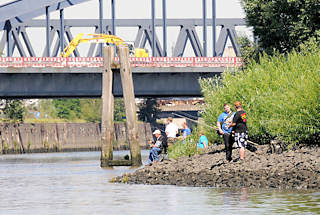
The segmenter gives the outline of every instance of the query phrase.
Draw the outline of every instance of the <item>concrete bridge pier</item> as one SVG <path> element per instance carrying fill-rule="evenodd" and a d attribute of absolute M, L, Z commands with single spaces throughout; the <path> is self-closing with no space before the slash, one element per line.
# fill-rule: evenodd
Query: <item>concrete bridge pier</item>
<path fill-rule="evenodd" d="M 102 111 L 101 134 L 101 167 L 124 166 L 129 166 L 138 167 L 142 165 L 141 156 L 141 152 L 138 140 L 138 128 L 137 124 L 135 100 L 132 74 L 129 59 L 129 51 L 127 47 L 119 47 L 120 73 L 126 112 L 126 123 L 128 130 L 128 138 L 131 156 L 131 160 L 113 160 L 113 151 L 114 129 L 114 124 L 113 120 L 114 114 L 114 105 L 113 84 L 113 73 L 112 69 L 115 67 L 114 60 L 114 47 L 105 47 L 103 51 L 104 62 L 102 78 Z"/>

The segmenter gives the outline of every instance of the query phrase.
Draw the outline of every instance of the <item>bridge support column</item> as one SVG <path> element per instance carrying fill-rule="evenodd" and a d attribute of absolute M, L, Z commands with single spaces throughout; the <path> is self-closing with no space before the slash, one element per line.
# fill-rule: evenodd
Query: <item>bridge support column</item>
<path fill-rule="evenodd" d="M 114 47 L 110 46 L 103 49 L 104 64 L 103 66 L 102 81 L 102 109 L 101 132 L 101 167 L 109 167 L 109 161 L 113 160 L 113 152 L 114 130 L 114 98 L 112 90 L 113 90 L 113 78 L 112 65 L 114 62 Z"/>
<path fill-rule="evenodd" d="M 138 139 L 138 130 L 136 113 L 136 109 L 134 93 L 133 81 L 131 69 L 129 59 L 129 52 L 128 47 L 119 47 L 120 72 L 121 79 L 123 91 L 124 100 L 126 112 L 126 122 L 128 130 L 128 137 L 130 148 L 132 166 L 137 167 L 142 165 L 141 156 L 141 151 Z"/>

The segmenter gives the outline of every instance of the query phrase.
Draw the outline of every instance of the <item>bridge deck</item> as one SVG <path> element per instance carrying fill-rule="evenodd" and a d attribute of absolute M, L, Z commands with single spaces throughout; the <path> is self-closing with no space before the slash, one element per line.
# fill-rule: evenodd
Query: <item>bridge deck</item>
<path fill-rule="evenodd" d="M 141 58 L 131 57 L 129 60 L 132 67 L 194 67 L 235 67 L 241 65 L 241 58 L 235 57 L 155 57 Z M 72 67 L 103 67 L 103 57 L 81 57 L 71 58 L 49 57 L 0 57 L 0 68 L 6 68 L 10 67 L 15 68 L 25 68 L 29 67 L 36 68 L 44 68 L 49 67 L 53 68 Z M 119 58 L 115 56 L 115 64 L 119 64 Z"/>
<path fill-rule="evenodd" d="M 100 97 L 102 86 L 102 58 L 0 58 L 0 98 L 43 98 L 66 97 Z M 202 96 L 200 86 L 198 80 L 202 78 L 212 77 L 221 73 L 228 67 L 232 68 L 239 65 L 240 61 L 236 58 L 223 59 L 220 63 L 217 59 L 209 58 L 170 58 L 166 59 L 162 58 L 131 58 L 135 97 L 169 97 L 184 96 L 197 97 Z M 113 92 L 115 96 L 122 96 L 122 91 L 120 75 L 115 69 L 114 77 Z"/>

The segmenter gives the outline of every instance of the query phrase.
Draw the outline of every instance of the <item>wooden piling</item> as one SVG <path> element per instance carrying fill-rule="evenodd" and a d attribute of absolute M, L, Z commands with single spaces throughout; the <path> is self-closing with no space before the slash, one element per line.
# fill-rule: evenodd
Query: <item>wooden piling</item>
<path fill-rule="evenodd" d="M 128 139 L 130 147 L 131 159 L 133 167 L 137 167 L 142 165 L 141 156 L 141 151 L 140 146 L 138 140 L 138 132 L 136 110 L 133 82 L 131 69 L 129 59 L 129 51 L 127 47 L 119 47 L 120 72 L 122 86 L 123 90 L 123 94 L 126 112 L 126 122 L 128 130 Z"/>
<path fill-rule="evenodd" d="M 114 47 L 108 46 L 103 49 L 103 56 L 104 60 L 102 78 L 102 109 L 101 132 L 101 167 L 112 167 L 109 162 L 109 161 L 113 160 L 113 152 L 114 130 L 114 98 L 112 90 L 113 90 L 113 75 L 112 66 L 114 63 Z"/>

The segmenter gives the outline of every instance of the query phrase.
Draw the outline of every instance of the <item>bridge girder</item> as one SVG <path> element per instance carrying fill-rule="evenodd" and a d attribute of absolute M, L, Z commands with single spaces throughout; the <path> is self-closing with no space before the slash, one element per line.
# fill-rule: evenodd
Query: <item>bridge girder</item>
<path fill-rule="evenodd" d="M 102 67 L 87 68 L 83 67 L 61 68 L 54 68 L 46 67 L 44 68 L 2 68 L 0 74 L 0 98 L 6 99 L 11 98 L 59 98 L 63 97 L 70 98 L 78 97 L 95 98 L 101 97 L 102 89 Z M 221 74 L 225 68 L 221 67 L 175 67 L 159 68 L 155 67 L 151 68 L 135 67 L 132 70 L 135 97 L 202 97 L 201 87 L 200 89 L 199 79 L 213 77 Z M 119 70 L 114 70 L 113 95 L 119 97 L 123 96 L 123 92 Z"/>
<path fill-rule="evenodd" d="M 202 57 L 207 56 L 207 26 L 216 26 L 212 29 L 213 39 L 213 56 L 222 56 L 229 37 L 237 57 L 240 55 L 235 26 L 241 25 L 244 26 L 246 22 L 242 19 L 216 19 L 216 11 L 215 0 L 212 0 L 212 19 L 207 19 L 206 12 L 206 0 L 202 0 L 203 14 L 202 19 L 166 19 L 166 0 L 162 0 L 162 19 L 155 20 L 155 6 L 153 0 L 151 10 L 153 16 L 149 19 L 126 19 L 120 20 L 115 18 L 115 1 L 111 0 L 111 20 L 103 20 L 103 0 L 95 0 L 99 2 L 99 19 L 93 20 L 64 20 L 64 9 L 68 7 L 92 0 L 14 0 L 6 4 L 0 6 L 0 30 L 6 30 L 0 41 L 0 52 L 7 48 L 7 56 L 11 56 L 15 50 L 18 50 L 19 55 L 23 57 L 57 56 L 59 52 L 66 46 L 67 42 L 72 40 L 73 36 L 70 29 L 74 27 L 95 27 L 95 33 L 115 34 L 115 27 L 135 27 L 139 29 L 135 39 L 135 47 L 144 48 L 149 42 L 154 57 L 161 56 L 167 56 L 167 26 L 181 27 L 173 52 L 173 57 L 184 56 L 184 51 L 189 40 L 196 57 Z M 28 35 L 26 29 L 36 27 L 46 28 L 46 33 L 45 37 L 46 47 L 43 53 L 35 53 L 34 48 L 30 42 L 30 35 Z M 101 56 L 102 45 L 95 51 L 97 44 L 92 44 L 86 56 L 97 56 Z M 155 29 L 160 26 L 163 28 L 163 47 L 161 45 Z M 54 11 L 60 11 L 60 20 L 50 20 L 50 13 Z M 197 26 L 202 26 L 203 38 L 200 42 L 196 29 Z M 221 32 L 216 43 L 216 27 L 221 25 Z M 46 20 L 31 20 L 34 18 L 46 14 Z M 75 57 L 85 56 L 76 49 L 73 54 Z M 58 39 L 52 46 L 53 38 L 58 33 Z"/>
<path fill-rule="evenodd" d="M 85 2 L 91 0 L 40 0 L 42 1 L 36 0 L 16 0 L 9 3 L 0 6 L 0 30 L 6 30 L 6 26 L 7 28 L 9 23 L 12 27 L 30 20 L 34 18 L 46 14 L 46 8 L 48 7 L 50 13 L 59 10 L 64 9 L 71 6 Z"/>
<path fill-rule="evenodd" d="M 200 57 L 204 56 L 203 48 L 195 28 L 198 26 L 202 26 L 202 19 L 167 19 L 167 26 L 172 27 L 180 27 L 180 31 L 174 48 L 173 57 L 179 57 L 183 56 L 188 41 L 190 41 L 195 56 Z M 17 48 L 21 57 L 25 57 L 46 56 L 46 47 L 41 54 L 35 53 L 27 32 L 26 29 L 31 28 L 46 28 L 46 20 L 32 20 L 17 25 L 11 29 L 13 43 L 11 53 Z M 245 22 L 244 19 L 216 19 L 216 26 L 221 26 L 221 30 L 218 38 L 217 47 L 217 56 L 222 56 L 228 39 L 230 38 L 232 45 L 237 56 L 240 56 L 239 47 L 237 43 L 237 36 L 235 28 L 237 26 L 245 26 Z M 134 42 L 136 47 L 145 48 L 147 41 L 152 48 L 152 24 L 150 19 L 117 19 L 114 24 L 118 27 L 134 27 L 139 29 Z M 82 27 L 84 28 L 95 27 L 95 33 L 100 33 L 99 19 L 66 19 L 64 22 L 64 40 L 69 42 L 74 38 L 70 30 L 74 27 Z M 50 56 L 54 57 L 58 56 L 61 40 L 57 39 L 55 44 L 52 43 L 56 34 L 60 39 L 60 20 L 50 20 L 50 44 L 52 44 Z M 76 49 L 73 53 L 75 57 L 100 56 L 100 49 L 96 49 L 97 45 L 93 43 L 90 46 L 88 53 L 81 53 Z M 102 26 L 102 33 L 111 34 L 112 23 L 112 19 L 104 19 Z M 155 48 L 156 46 L 155 56 L 164 56 L 164 52 L 156 33 L 155 36 Z M 0 51 L 2 53 L 7 43 L 7 34 L 4 34 L 0 42 Z M 160 18 L 155 21 L 155 27 L 162 27 L 162 21 Z M 208 19 L 207 21 L 208 25 L 212 25 L 212 20 Z M 19 36 L 20 34 L 22 37 L 22 41 Z M 24 45 L 27 49 L 27 52 L 24 47 Z"/>

